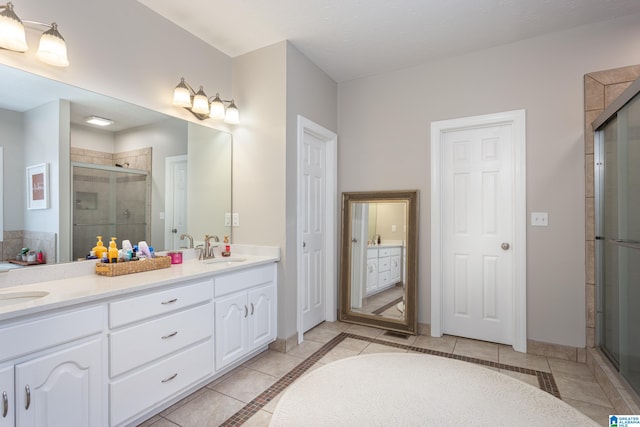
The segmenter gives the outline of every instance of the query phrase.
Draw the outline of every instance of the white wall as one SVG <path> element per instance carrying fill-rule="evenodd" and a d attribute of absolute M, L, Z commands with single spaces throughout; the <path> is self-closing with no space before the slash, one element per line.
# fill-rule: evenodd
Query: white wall
<path fill-rule="evenodd" d="M 279 276 L 278 297 L 278 337 L 289 338 L 296 334 L 297 292 L 295 237 L 297 224 L 296 203 L 297 114 L 300 114 L 333 131 L 337 130 L 337 85 L 325 73 L 312 63 L 288 42 L 282 42 L 233 59 L 234 93 L 248 100 L 242 107 L 242 125 L 234 133 L 234 174 L 233 193 L 234 212 L 240 213 L 241 227 L 234 229 L 234 242 L 275 245 L 282 249 L 278 272 Z"/>
<path fill-rule="evenodd" d="M 179 120 L 168 119 L 151 125 L 143 126 L 116 133 L 114 137 L 114 147 L 113 152 L 123 152 L 152 147 L 151 202 L 151 235 L 149 239 L 150 244 L 158 248 L 164 248 L 165 220 L 161 216 L 165 211 L 165 157 L 187 154 L 187 123 Z"/>
<path fill-rule="evenodd" d="M 20 230 L 24 229 L 25 188 L 23 184 L 25 177 L 23 143 L 23 113 L 0 109 L 0 139 L 1 143 L 4 148 L 3 157 L 3 166 L 2 170 L 3 176 L 4 222 L 3 226 L 4 230 Z"/>
<path fill-rule="evenodd" d="M 580 347 L 585 346 L 585 179 L 583 123 L 583 75 L 590 72 L 640 63 L 640 29 L 638 15 L 545 36 L 399 71 L 342 83 L 339 87 L 339 191 L 420 189 L 419 298 L 419 323 L 430 323 L 430 275 L 429 226 L 430 222 L 429 139 L 430 123 L 434 121 L 525 108 L 527 116 L 527 211 L 549 211 L 549 228 L 528 227 L 527 257 L 528 339 Z"/>

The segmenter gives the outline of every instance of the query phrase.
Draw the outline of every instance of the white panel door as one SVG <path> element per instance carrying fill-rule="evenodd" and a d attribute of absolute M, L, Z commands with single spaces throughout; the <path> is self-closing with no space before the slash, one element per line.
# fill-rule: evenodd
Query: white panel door
<path fill-rule="evenodd" d="M 10 366 L 0 369 L 0 427 L 14 427 L 15 423 L 15 411 L 14 380 L 14 368 L 12 364 Z"/>
<path fill-rule="evenodd" d="M 325 264 L 326 250 L 324 246 L 325 238 L 326 211 L 325 207 L 326 175 L 326 144 L 314 135 L 305 131 L 302 147 L 303 152 L 302 159 L 302 192 L 303 214 L 302 222 L 303 244 L 303 276 L 304 280 L 301 300 L 303 332 L 308 330 L 325 320 L 325 301 L 326 289 Z"/>
<path fill-rule="evenodd" d="M 249 324 L 248 329 L 249 343 L 248 347 L 250 351 L 269 343 L 276 337 L 276 324 L 277 316 L 275 312 L 275 285 L 271 283 L 253 290 L 248 293 L 249 312 Z"/>
<path fill-rule="evenodd" d="M 444 200 L 443 235 L 443 332 L 448 334 L 507 344 L 513 343 L 513 260 L 511 248 L 514 230 L 514 180 L 512 124 L 504 124 L 445 132 L 443 142 L 443 160 L 445 173 L 443 177 Z"/>
<path fill-rule="evenodd" d="M 166 170 L 167 176 L 166 180 L 165 211 L 165 224 L 166 228 L 165 237 L 165 250 L 174 250 L 182 246 L 188 245 L 187 241 L 180 242 L 179 238 L 182 234 L 187 233 L 187 167 L 188 163 L 186 155 L 171 157 L 166 159 Z"/>

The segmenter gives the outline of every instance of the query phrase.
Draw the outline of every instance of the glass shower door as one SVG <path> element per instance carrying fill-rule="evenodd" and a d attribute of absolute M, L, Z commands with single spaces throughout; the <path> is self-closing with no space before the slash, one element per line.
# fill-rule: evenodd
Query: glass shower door
<path fill-rule="evenodd" d="M 95 246 L 96 236 L 101 235 L 107 247 L 111 237 L 116 237 L 119 249 L 123 239 L 128 239 L 134 244 L 143 240 L 148 241 L 147 234 L 147 220 L 149 213 L 147 193 L 147 173 L 143 171 L 87 164 L 73 164 L 73 178 L 72 182 L 73 194 L 73 259 L 85 258 L 89 251 Z"/>
<path fill-rule="evenodd" d="M 640 235 L 640 99 L 637 95 L 607 122 L 597 130 L 596 160 L 597 192 L 597 274 L 599 298 L 598 317 L 600 346 L 636 391 L 640 393 Z"/>

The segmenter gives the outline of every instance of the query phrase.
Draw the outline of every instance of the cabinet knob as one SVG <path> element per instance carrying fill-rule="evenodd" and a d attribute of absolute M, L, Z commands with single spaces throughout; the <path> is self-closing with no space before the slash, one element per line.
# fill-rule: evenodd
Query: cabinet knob
<path fill-rule="evenodd" d="M 31 400 L 31 394 L 29 385 L 27 384 L 25 387 L 25 393 L 26 397 L 25 410 L 28 410 L 30 406 Z"/>
<path fill-rule="evenodd" d="M 8 395 L 6 391 L 3 391 L 2 396 L 3 404 L 2 417 L 5 418 L 7 417 L 9 406 Z"/>

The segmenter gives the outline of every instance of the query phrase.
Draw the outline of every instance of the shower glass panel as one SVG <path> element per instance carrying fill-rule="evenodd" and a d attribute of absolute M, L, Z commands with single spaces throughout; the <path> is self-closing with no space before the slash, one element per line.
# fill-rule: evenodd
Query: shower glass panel
<path fill-rule="evenodd" d="M 640 97 L 637 95 L 596 131 L 596 156 L 597 216 L 596 220 L 599 345 L 636 392 L 640 393 L 640 309 L 640 224 Z"/>
<path fill-rule="evenodd" d="M 142 240 L 147 241 L 149 212 L 148 195 L 148 172 L 114 167 L 74 163 L 72 184 L 73 202 L 73 259 L 84 259 L 90 250 L 95 246 L 96 236 L 101 235 L 106 247 L 112 236 L 116 237 L 119 249 L 124 238 L 135 244 Z"/>

